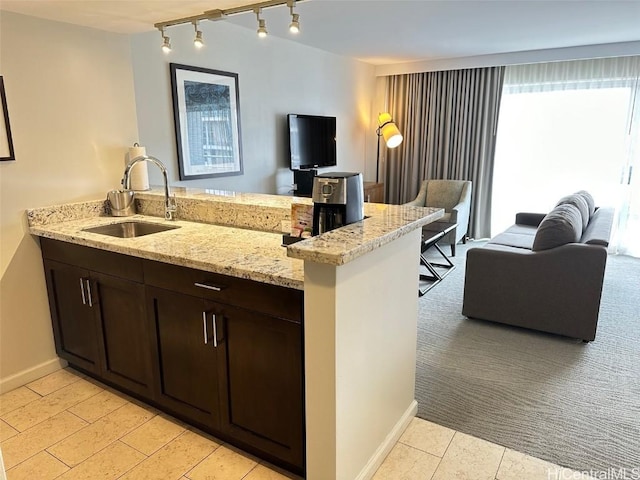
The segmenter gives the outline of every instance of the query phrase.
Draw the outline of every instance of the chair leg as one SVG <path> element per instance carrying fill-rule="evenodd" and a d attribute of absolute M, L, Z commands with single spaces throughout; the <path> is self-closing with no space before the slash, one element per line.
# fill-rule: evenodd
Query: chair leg
<path fill-rule="evenodd" d="M 454 257 L 455 257 L 455 243 L 451 244 L 451 256 Z"/>
<path fill-rule="evenodd" d="M 465 234 L 462 238 L 462 243 L 466 245 L 467 241 L 467 235 Z"/>

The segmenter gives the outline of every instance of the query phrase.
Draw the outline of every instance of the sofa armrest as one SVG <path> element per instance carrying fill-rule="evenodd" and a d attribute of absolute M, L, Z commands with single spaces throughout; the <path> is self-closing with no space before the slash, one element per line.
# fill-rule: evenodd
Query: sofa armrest
<path fill-rule="evenodd" d="M 517 224 L 538 227 L 546 215 L 542 213 L 536 213 L 522 212 L 516 214 L 516 218 L 515 223 Z"/>
<path fill-rule="evenodd" d="M 614 208 L 610 207 L 598 207 L 591 217 L 587 226 L 584 230 L 581 240 L 582 243 L 600 245 L 607 247 L 609 243 L 614 216 Z"/>
<path fill-rule="evenodd" d="M 465 316 L 504 323 L 558 334 L 589 341 L 595 338 L 607 253 L 606 248 L 601 246 L 570 243 L 556 248 L 535 252 L 525 249 L 495 245 L 469 249 L 467 253 L 463 308 L 462 312 Z"/>

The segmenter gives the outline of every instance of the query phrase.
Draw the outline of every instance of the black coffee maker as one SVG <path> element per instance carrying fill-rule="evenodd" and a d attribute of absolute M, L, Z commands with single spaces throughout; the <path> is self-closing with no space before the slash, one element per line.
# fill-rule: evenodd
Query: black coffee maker
<path fill-rule="evenodd" d="M 328 173 L 320 174 L 314 178 L 312 197 L 314 203 L 313 216 L 313 235 L 318 235 L 342 226 L 362 220 L 364 216 L 364 206 L 363 181 L 361 173 L 340 172 L 330 172 Z"/>

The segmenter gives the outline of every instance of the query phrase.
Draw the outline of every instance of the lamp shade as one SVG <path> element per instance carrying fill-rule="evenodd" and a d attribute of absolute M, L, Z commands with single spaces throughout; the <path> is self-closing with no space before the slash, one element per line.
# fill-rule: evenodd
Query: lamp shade
<path fill-rule="evenodd" d="M 380 133 L 383 137 L 388 148 L 394 148 L 400 145 L 403 141 L 403 137 L 395 123 L 393 122 L 390 114 L 385 112 L 380 114 L 378 118 Z"/>

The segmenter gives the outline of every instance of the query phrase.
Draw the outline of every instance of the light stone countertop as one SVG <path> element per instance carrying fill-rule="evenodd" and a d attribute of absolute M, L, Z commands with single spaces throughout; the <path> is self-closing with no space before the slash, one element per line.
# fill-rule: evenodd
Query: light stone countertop
<path fill-rule="evenodd" d="M 199 189 L 171 188 L 177 199 L 179 220 L 170 223 L 181 228 L 139 237 L 126 239 L 82 231 L 86 228 L 134 219 L 156 223 L 168 223 L 161 217 L 163 201 L 162 189 L 155 188 L 144 192 L 136 192 L 136 201 L 139 214 L 133 217 L 112 217 L 107 214 L 103 200 L 75 203 L 27 210 L 30 233 L 40 236 L 149 259 L 302 290 L 304 277 L 303 260 L 334 265 L 342 265 L 443 216 L 443 209 L 366 203 L 364 220 L 282 248 L 281 224 L 290 220 L 290 207 L 292 203 L 311 203 L 310 199 L 290 196 L 212 191 Z"/>
<path fill-rule="evenodd" d="M 303 261 L 287 257 L 285 248 L 281 246 L 282 238 L 281 234 L 228 227 L 180 220 L 169 221 L 156 217 L 141 215 L 128 217 L 117 217 L 105 216 L 84 218 L 38 226 L 30 226 L 30 234 L 124 254 L 236 277 L 302 290 L 304 276 Z M 84 232 L 85 228 L 121 222 L 130 220 L 141 221 L 179 226 L 179 228 L 134 238 L 120 238 L 96 233 Z"/>

